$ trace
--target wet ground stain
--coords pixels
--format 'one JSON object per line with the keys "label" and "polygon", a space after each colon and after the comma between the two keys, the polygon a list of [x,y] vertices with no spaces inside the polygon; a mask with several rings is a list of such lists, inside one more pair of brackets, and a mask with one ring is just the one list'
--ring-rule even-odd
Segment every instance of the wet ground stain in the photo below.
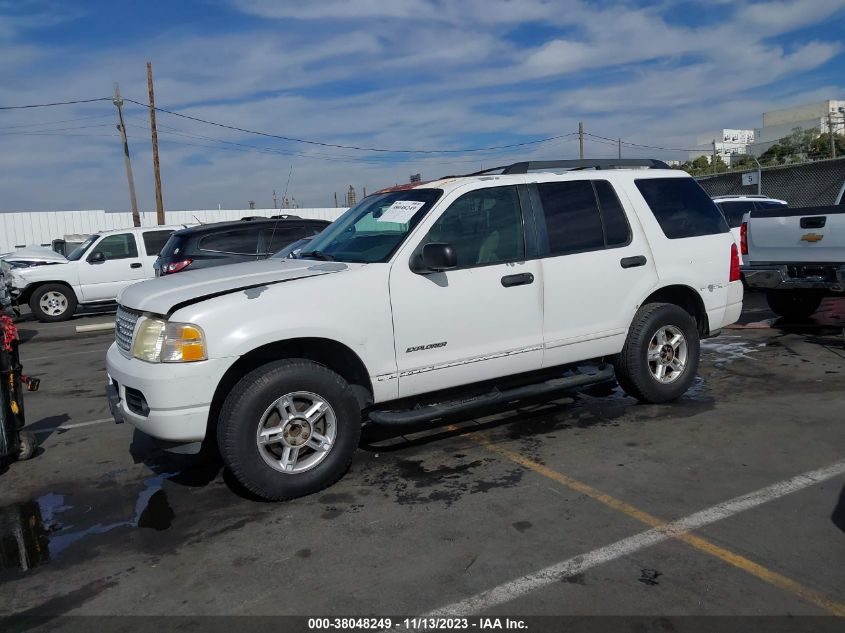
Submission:
{"label": "wet ground stain", "polygon": [[109,513],[96,512],[94,506],[84,503],[75,505],[66,500],[66,495],[50,492],[28,501],[0,508],[0,578],[9,573],[26,572],[55,560],[70,546],[91,536],[103,535],[121,528],[136,528],[163,531],[170,527],[175,515],[169,503],[162,484],[175,473],[162,473],[144,480],[142,490],[136,494],[133,514],[128,518],[111,521],[102,520],[110,517]]}
{"label": "wet ground stain", "polygon": [[648,586],[655,586],[660,583],[656,579],[664,574],[654,569],[645,568],[641,570],[641,575],[637,580],[642,583]]}

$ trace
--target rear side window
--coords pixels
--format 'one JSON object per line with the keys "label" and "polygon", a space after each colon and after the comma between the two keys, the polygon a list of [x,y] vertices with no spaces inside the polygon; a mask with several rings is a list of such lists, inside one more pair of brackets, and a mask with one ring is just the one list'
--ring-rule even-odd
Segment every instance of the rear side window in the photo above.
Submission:
{"label": "rear side window", "polygon": [[213,234],[200,238],[199,247],[202,250],[225,253],[247,255],[256,255],[258,246],[258,228],[244,229],[232,230]]}
{"label": "rear side window", "polygon": [[169,230],[160,230],[158,231],[149,231],[142,234],[146,252],[148,256],[157,256],[166,243],[172,232]]}
{"label": "rear side window", "polygon": [[731,202],[722,202],[717,204],[722,210],[730,228],[736,228],[741,225],[744,214],[754,209],[754,205],[753,201],[735,201]]}
{"label": "rear side window", "polygon": [[134,235],[130,234],[121,234],[111,235],[104,238],[95,246],[95,250],[103,253],[107,260],[111,260],[137,257],[138,253]]}
{"label": "rear side window", "polygon": [[304,227],[300,226],[281,226],[276,228],[263,229],[261,251],[264,255],[274,253],[294,242],[306,236]]}
{"label": "rear side window", "polygon": [[728,226],[722,214],[713,201],[693,179],[683,178],[660,178],[636,179],[635,183],[667,238],[677,239],[729,232]]}
{"label": "rear side window", "polygon": [[583,180],[568,182],[554,182],[537,184],[545,216],[550,256],[604,248],[604,239],[601,220],[594,191],[590,181]]}
{"label": "rear side window", "polygon": [[537,184],[543,208],[549,245],[549,255],[555,256],[624,245],[630,241],[630,228],[622,206],[609,182],[602,180],[584,180],[567,182],[553,182]]}
{"label": "rear side window", "polygon": [[630,227],[621,204],[611,184],[603,180],[595,180],[594,184],[603,220],[607,248],[629,244],[631,237]]}

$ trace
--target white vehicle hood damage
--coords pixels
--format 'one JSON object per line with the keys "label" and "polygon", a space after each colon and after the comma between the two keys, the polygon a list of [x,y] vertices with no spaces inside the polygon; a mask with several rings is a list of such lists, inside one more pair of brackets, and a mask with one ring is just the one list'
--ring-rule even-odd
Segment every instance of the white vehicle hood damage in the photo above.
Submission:
{"label": "white vehicle hood damage", "polygon": [[233,292],[266,286],[309,277],[343,272],[363,265],[313,260],[266,259],[258,261],[181,272],[136,283],[122,290],[117,299],[119,304],[130,309],[162,315],[167,315],[181,307]]}

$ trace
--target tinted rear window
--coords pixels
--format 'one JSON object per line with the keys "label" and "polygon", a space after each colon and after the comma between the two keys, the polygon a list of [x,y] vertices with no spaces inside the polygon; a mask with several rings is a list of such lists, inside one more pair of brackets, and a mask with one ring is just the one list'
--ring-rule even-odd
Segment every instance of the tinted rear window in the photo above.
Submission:
{"label": "tinted rear window", "polygon": [[788,205],[782,203],[769,201],[757,201],[756,204],[757,208],[763,210],[768,210],[777,209],[781,210],[786,209]]}
{"label": "tinted rear window", "polygon": [[591,182],[587,180],[578,181],[539,183],[538,189],[545,216],[550,255],[560,255],[604,248],[604,238],[601,219],[594,191]]}
{"label": "tinted rear window", "polygon": [[744,214],[754,209],[754,203],[751,201],[735,201],[731,202],[722,202],[717,204],[722,210],[728,223],[731,228],[736,228],[741,225]]}
{"label": "tinted rear window", "polygon": [[668,239],[677,239],[728,232],[729,229],[724,217],[713,201],[692,178],[652,178],[635,180],[636,185]]}
{"label": "tinted rear window", "polygon": [[181,255],[185,244],[187,240],[184,236],[174,233],[172,233],[161,250],[158,257],[164,258],[173,257]]}

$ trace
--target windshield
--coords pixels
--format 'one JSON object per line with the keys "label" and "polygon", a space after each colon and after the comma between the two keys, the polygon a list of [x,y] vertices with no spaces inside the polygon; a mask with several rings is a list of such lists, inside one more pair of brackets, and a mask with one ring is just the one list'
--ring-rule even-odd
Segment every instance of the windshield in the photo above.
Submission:
{"label": "windshield", "polygon": [[66,258],[70,261],[76,261],[80,259],[91,245],[95,241],[100,237],[97,233],[89,236],[86,240],[70,253]]}
{"label": "windshield", "polygon": [[302,258],[325,259],[349,262],[366,263],[384,262],[391,256],[408,234],[426,214],[443,193],[441,189],[412,189],[371,195],[349,210],[312,240],[298,256]]}

